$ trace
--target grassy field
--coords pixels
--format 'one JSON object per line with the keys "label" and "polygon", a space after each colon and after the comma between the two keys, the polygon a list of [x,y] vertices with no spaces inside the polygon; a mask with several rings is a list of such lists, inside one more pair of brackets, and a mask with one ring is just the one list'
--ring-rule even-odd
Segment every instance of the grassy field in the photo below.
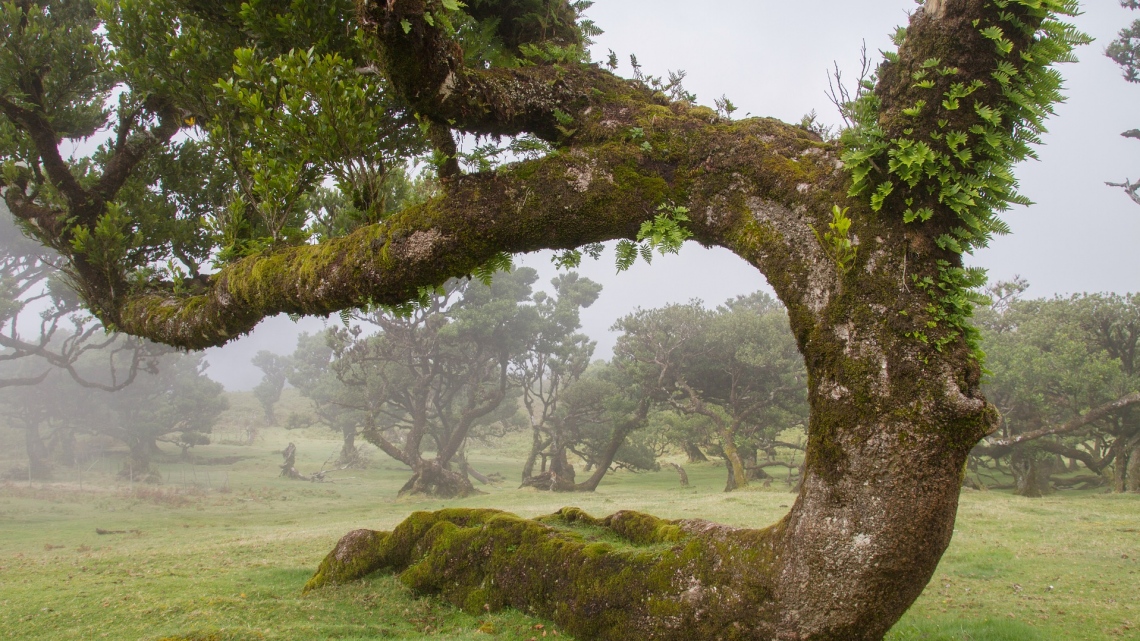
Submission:
{"label": "grassy field", "polygon": [[[571,503],[599,516],[621,509],[643,510],[667,518],[702,518],[748,527],[768,525],[784,514],[794,498],[783,483],[726,495],[722,492],[725,469],[710,464],[687,467],[694,487],[680,489],[675,472],[610,475],[595,495],[557,496],[515,488],[525,444],[512,442],[472,451],[470,459],[484,474],[500,473],[508,480],[477,498],[455,501],[397,500],[394,495],[409,473],[377,452],[369,469],[335,473],[332,483],[315,484],[278,478],[279,453],[290,440],[299,444],[298,470],[312,473],[339,448],[333,433],[316,428],[300,431],[262,430],[252,447],[228,444],[257,422],[256,406],[238,394],[214,445],[197,449],[198,464],[162,463],[164,485],[128,486],[113,479],[119,464],[114,451],[94,460],[82,473],[64,468],[52,484],[11,481],[0,486],[0,639],[289,639],[437,639],[523,641],[555,635],[555,625],[512,612],[472,617],[430,599],[416,599],[393,577],[377,575],[360,583],[300,597],[300,588],[339,536],[359,527],[390,529],[412,511],[455,506],[500,508],[527,516],[549,513]],[[1140,639],[1140,497],[1069,491],[1040,500],[1022,499],[1003,492],[966,492],[952,545],[930,586],[888,639],[895,641],[1047,641]],[[20,463],[22,452],[14,429],[0,434],[0,471]],[[96,528],[124,533],[99,535]]]}

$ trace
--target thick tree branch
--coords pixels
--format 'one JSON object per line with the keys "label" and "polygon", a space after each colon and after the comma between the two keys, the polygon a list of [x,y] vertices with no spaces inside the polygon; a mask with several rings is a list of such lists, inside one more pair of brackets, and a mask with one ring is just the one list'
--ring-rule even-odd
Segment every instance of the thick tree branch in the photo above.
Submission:
{"label": "thick tree branch", "polygon": [[246,259],[219,272],[207,294],[185,297],[155,293],[109,300],[101,308],[107,322],[124,331],[193,350],[223,343],[251,329],[261,318],[282,312],[323,315],[372,303],[395,304],[414,298],[417,287],[442,284],[449,278],[465,275],[500,252],[518,253],[549,249],[569,249],[593,242],[636,237],[642,223],[653,218],[663,201],[686,201],[695,213],[690,227],[697,241],[729,247],[772,275],[772,281],[789,307],[805,306],[818,313],[838,283],[812,231],[836,201],[844,200],[844,178],[833,150],[800,129],[765,119],[728,124],[710,123],[705,112],[680,106],[660,112],[654,126],[662,144],[674,148],[648,151],[638,142],[616,140],[606,145],[572,150],[539,160],[520,163],[495,173],[464,176],[448,181],[443,196],[394,216],[388,221],[318,245],[289,248]]}
{"label": "thick tree branch", "polygon": [[1009,438],[987,440],[986,445],[990,448],[1009,448],[1020,444],[1049,436],[1070,434],[1079,430],[1090,424],[1108,417],[1124,409],[1140,403],[1140,392],[1136,392],[1088,411],[1083,415],[1061,425],[1041,429],[1013,436]]}
{"label": "thick tree branch", "polygon": [[51,372],[48,370],[41,375],[33,377],[22,378],[0,379],[0,389],[11,387],[30,386],[34,386],[43,382]]}
{"label": "thick tree branch", "polygon": [[92,205],[90,194],[82,187],[59,152],[59,139],[50,122],[40,109],[21,106],[4,97],[0,97],[0,109],[10,121],[19,125],[28,134],[36,148],[48,177],[77,213],[89,209]]}
{"label": "thick tree branch", "polygon": [[[515,68],[472,69],[464,66],[462,49],[440,29],[424,21],[425,12],[439,9],[439,3],[433,0],[362,1],[359,12],[362,24],[375,35],[385,70],[395,90],[411,103],[417,112],[437,123],[446,124],[469,133],[498,136],[532,133],[552,143],[563,138],[555,111],[574,114],[615,95],[630,93],[632,85],[593,66],[579,65],[556,66],[544,65]],[[509,15],[486,16],[499,20],[500,29],[509,29]],[[568,4],[560,0],[554,0],[551,4]]]}

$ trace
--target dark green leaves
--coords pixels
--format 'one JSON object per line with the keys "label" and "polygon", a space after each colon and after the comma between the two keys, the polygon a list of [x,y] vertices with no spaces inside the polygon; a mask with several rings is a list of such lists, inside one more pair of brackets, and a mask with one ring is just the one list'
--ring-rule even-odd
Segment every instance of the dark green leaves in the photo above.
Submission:
{"label": "dark green leaves", "polygon": [[678,253],[685,240],[691,238],[692,234],[681,224],[689,221],[687,208],[667,203],[659,206],[657,214],[653,220],[643,223],[637,237],[637,242],[626,240],[619,241],[617,248],[617,267],[619,272],[629,269],[636,261],[639,256],[648,263],[652,262],[653,252],[657,251],[662,255]]}

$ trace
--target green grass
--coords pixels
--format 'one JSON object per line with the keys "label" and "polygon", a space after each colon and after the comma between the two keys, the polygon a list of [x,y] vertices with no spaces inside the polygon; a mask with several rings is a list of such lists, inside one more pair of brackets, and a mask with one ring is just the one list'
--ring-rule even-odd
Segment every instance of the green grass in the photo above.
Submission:
{"label": "green grass", "polygon": [[[453,506],[502,508],[525,516],[548,514],[569,503],[601,516],[622,509],[640,509],[667,518],[704,518],[752,528],[772,523],[785,513],[794,498],[782,482],[729,495],[722,493],[725,469],[711,465],[687,466],[694,488],[680,489],[674,472],[610,475],[596,494],[565,496],[515,489],[525,443],[512,442],[471,452],[472,463],[484,473],[501,473],[508,481],[483,496],[460,501],[397,500],[394,495],[409,473],[374,451],[370,469],[334,473],[335,483],[315,484],[278,479],[279,451],[291,440],[299,445],[298,469],[314,472],[339,447],[333,433],[312,427],[299,433],[263,429],[253,446],[211,445],[195,452],[201,458],[248,457],[228,465],[161,464],[166,483],[158,488],[116,485],[117,453],[109,453],[84,472],[82,490],[75,470],[60,468],[55,484],[12,482],[0,486],[0,639],[156,639],[175,635],[189,639],[437,639],[524,641],[552,634],[556,627],[514,611],[472,617],[432,599],[416,599],[393,577],[376,575],[363,582],[300,597],[300,588],[338,538],[354,528],[390,529],[412,511]],[[888,638],[894,641],[1046,641],[1140,639],[1140,562],[1140,497],[1071,491],[1034,501],[999,492],[966,492],[953,543],[928,589]],[[242,426],[256,423],[256,406],[239,395],[226,419],[233,438],[221,429],[217,441],[236,441]],[[0,430],[0,471],[20,463],[21,448],[15,430]],[[98,535],[95,528],[129,531],[118,535]]]}

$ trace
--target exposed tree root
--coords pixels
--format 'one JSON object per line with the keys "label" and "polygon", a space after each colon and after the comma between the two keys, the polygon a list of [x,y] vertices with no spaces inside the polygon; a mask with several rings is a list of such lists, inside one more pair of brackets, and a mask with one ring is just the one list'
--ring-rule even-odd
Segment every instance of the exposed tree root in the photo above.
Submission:
{"label": "exposed tree root", "polygon": [[359,530],[344,536],[305,587],[306,592],[328,585],[344,583],[383,569],[397,573],[401,581],[420,594],[435,594],[471,613],[513,607],[551,620],[582,639],[773,639],[772,611],[776,533],[783,524],[764,530],[737,529],[698,520],[669,521],[627,510],[598,520],[575,508],[565,508],[555,514],[530,520],[496,510],[457,509],[414,513],[391,533]]}

